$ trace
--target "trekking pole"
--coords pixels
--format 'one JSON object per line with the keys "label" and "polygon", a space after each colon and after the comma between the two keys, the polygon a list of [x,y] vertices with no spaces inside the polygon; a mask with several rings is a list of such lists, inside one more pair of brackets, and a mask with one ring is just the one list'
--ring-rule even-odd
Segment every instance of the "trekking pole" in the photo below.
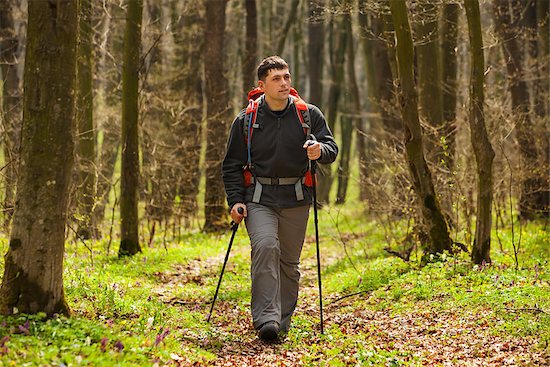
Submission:
{"label": "trekking pole", "polygon": [[[312,178],[313,199],[314,219],[315,230],[316,246],[317,265],[317,269],[319,292],[320,320],[320,328],[321,334],[324,334],[323,319],[323,312],[322,289],[321,271],[320,252],[319,238],[318,221],[317,201],[316,186],[316,176],[315,176],[317,165],[316,161],[310,161],[310,167]],[[314,136],[310,134],[311,140],[316,140]],[[313,145],[312,141],[309,145]]]}
{"label": "trekking pole", "polygon": [[[232,233],[231,237],[225,257],[221,272],[215,293],[211,306],[209,315],[206,322],[210,322],[210,318],[211,318],[214,307],[215,302],[217,298],[219,290],[222,280],[225,268],[227,263],[234,238],[240,224],[233,221],[231,223]],[[244,214],[244,209],[240,206],[236,211],[240,214]]]}

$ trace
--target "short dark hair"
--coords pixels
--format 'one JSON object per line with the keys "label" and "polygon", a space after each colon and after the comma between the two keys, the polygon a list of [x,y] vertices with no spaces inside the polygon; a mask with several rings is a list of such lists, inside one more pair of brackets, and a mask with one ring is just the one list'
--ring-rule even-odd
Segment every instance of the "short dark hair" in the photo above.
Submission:
{"label": "short dark hair", "polygon": [[289,67],[287,62],[279,56],[271,56],[262,60],[257,69],[258,80],[264,80],[268,75],[270,70],[274,69],[281,70]]}

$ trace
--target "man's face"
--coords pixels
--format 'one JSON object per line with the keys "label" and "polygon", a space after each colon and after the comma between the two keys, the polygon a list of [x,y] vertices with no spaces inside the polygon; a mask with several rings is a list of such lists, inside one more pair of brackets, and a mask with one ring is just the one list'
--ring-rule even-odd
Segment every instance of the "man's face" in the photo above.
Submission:
{"label": "man's face", "polygon": [[259,82],[259,86],[265,94],[267,98],[280,101],[287,100],[290,92],[291,82],[291,77],[288,68],[283,69],[273,69],[269,70],[268,74],[265,78],[265,81],[261,80]]}

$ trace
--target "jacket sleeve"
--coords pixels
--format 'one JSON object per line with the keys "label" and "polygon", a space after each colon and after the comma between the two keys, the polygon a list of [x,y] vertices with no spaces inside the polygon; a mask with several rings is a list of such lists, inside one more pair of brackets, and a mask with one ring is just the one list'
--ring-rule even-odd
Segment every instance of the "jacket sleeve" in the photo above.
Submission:
{"label": "jacket sleeve", "polygon": [[317,161],[323,164],[328,164],[334,162],[338,154],[338,147],[323,114],[318,107],[310,104],[309,107],[311,119],[311,132],[321,144],[321,157]]}
{"label": "jacket sleeve", "polygon": [[245,191],[243,173],[243,168],[246,164],[247,160],[247,150],[244,138],[243,127],[244,111],[242,111],[235,119],[232,124],[227,144],[226,154],[222,164],[222,176],[229,208],[232,208],[234,204],[244,202]]}

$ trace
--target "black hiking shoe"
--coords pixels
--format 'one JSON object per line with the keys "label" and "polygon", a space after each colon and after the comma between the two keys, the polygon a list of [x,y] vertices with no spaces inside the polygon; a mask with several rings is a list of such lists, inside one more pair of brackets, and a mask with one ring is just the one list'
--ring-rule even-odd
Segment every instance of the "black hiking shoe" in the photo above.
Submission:
{"label": "black hiking shoe", "polygon": [[279,325],[277,322],[273,321],[269,321],[269,322],[264,323],[261,327],[259,331],[259,337],[264,341],[268,342],[272,342],[276,340],[278,336],[279,330]]}

